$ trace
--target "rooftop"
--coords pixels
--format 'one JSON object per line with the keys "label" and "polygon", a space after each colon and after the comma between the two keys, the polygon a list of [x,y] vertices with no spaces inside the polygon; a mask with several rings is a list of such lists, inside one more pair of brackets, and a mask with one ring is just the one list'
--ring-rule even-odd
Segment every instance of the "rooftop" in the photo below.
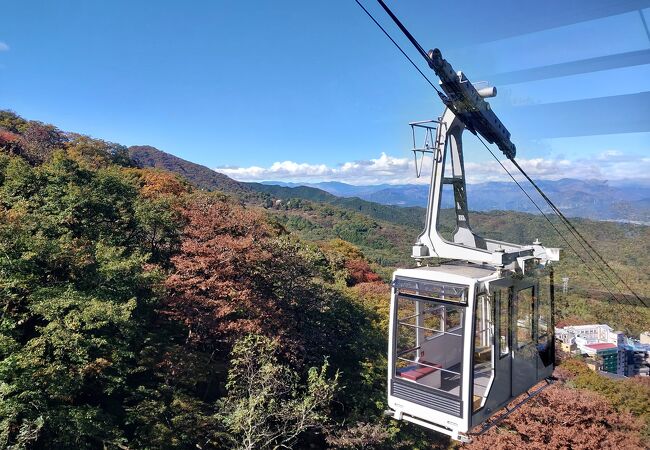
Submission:
{"label": "rooftop", "polygon": [[617,349],[617,345],[612,343],[595,343],[593,344],[587,344],[586,347],[588,347],[598,351],[598,350]]}
{"label": "rooftop", "polygon": [[563,327],[564,329],[569,330],[585,330],[599,327],[606,328],[610,329],[608,330],[612,330],[612,328],[605,324],[589,324],[585,325],[571,325]]}

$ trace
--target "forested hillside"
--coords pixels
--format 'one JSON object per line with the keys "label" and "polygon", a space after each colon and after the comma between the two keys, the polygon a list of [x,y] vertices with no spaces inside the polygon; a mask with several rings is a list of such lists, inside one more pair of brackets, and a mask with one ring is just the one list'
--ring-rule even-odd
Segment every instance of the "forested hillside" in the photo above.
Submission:
{"label": "forested hillside", "polygon": [[[409,248],[422,220],[368,205],[309,200],[286,193],[255,192],[205,172],[205,186],[167,170],[145,167],[147,159],[120,145],[71,133],[3,111],[0,119],[0,448],[24,449],[405,448],[449,448],[450,442],[434,433],[384,418],[389,276],[393,266],[409,264]],[[611,448],[642,448],[650,430],[649,385],[635,382],[623,386],[610,379],[595,386],[578,361],[565,366],[563,381],[500,427],[474,443],[475,449],[501,442],[502,448],[561,448],[569,440],[574,448],[592,448],[602,440]],[[648,294],[648,228],[586,222],[580,224],[612,257],[634,287]],[[561,314],[568,320],[597,320],[610,316],[633,331],[650,322],[646,310],[624,315],[616,306],[591,299],[593,287],[569,257],[558,268],[582,283],[571,288],[575,299],[563,299]],[[479,230],[526,242],[538,237],[551,244],[554,238],[537,216],[496,212],[472,216]],[[584,416],[570,415],[568,402],[585,404]],[[172,158],[168,170],[200,170]]]}
{"label": "forested hillside", "polygon": [[229,192],[244,192],[248,190],[246,186],[224,175],[192,162],[184,160],[168,153],[159,150],[154,147],[148,146],[132,146],[128,148],[128,154],[135,164],[144,167],[163,169],[172,172],[178,173],[194,185],[199,188],[210,191],[217,190]]}
{"label": "forested hillside", "polygon": [[418,207],[404,207],[402,208],[371,202],[354,197],[338,197],[316,188],[306,187],[295,187],[293,188],[255,183],[246,183],[247,186],[258,192],[266,194],[274,198],[287,200],[299,198],[300,199],[329,204],[353,211],[361,213],[376,219],[388,221],[401,225],[413,226],[415,225],[423,227],[424,223],[423,209]]}

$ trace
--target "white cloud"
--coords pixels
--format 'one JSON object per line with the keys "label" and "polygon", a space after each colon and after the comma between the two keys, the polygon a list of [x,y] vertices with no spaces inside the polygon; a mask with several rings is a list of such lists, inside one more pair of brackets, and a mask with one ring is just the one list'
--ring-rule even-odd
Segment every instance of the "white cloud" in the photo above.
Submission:
{"label": "white cloud", "polygon": [[0,41],[0,52],[5,51],[9,51],[10,47],[4,42]]}
{"label": "white cloud", "polygon": [[[421,178],[416,178],[413,158],[397,158],[382,153],[379,158],[361,161],[347,162],[334,166],[319,164],[299,163],[291,161],[276,162],[268,167],[222,167],[214,169],[239,181],[281,181],[304,182],[339,181],[355,185],[382,184],[425,184],[429,182],[431,163],[425,164]],[[613,180],[638,179],[650,179],[650,158],[635,158],[618,151],[609,151],[590,159],[516,159],[521,167],[534,179],[558,180],[564,178]],[[511,181],[496,161],[480,162],[465,162],[468,182],[473,183],[492,181]],[[504,164],[513,175],[517,175],[517,169],[505,159]]]}
{"label": "white cloud", "polygon": [[266,168],[255,166],[241,168],[223,167],[214,169],[240,181],[262,181],[266,180],[281,181],[341,181],[353,184],[400,183],[412,182],[409,178],[413,162],[407,158],[395,158],[382,153],[379,158],[362,161],[346,162],[334,167],[321,164],[298,163],[291,161],[276,162]]}

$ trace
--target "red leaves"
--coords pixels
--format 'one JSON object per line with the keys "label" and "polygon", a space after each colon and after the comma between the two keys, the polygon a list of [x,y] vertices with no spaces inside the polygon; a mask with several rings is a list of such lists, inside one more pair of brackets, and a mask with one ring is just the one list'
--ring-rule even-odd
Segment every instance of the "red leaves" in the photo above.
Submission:
{"label": "red leaves", "polygon": [[0,129],[0,145],[3,145],[11,143],[17,143],[19,142],[21,138],[18,134],[5,130]]}
{"label": "red leaves", "polygon": [[361,283],[376,282],[381,281],[381,277],[374,272],[369,265],[368,262],[362,259],[353,259],[345,261],[344,265],[348,272],[350,277],[350,284],[355,285]]}
{"label": "red leaves", "polygon": [[261,216],[250,211],[209,195],[193,200],[183,211],[187,224],[185,228],[180,253],[171,259],[176,271],[165,281],[169,294],[163,314],[183,323],[190,329],[190,341],[201,342],[226,339],[230,340],[241,334],[256,331],[261,327],[261,319],[268,308],[264,299],[257,295],[252,277],[258,265],[270,257],[263,244],[269,233],[268,228]]}
{"label": "red leaves", "polygon": [[1,149],[10,154],[18,155],[22,154],[25,143],[22,137],[18,134],[0,128],[0,149]]}
{"label": "red leaves", "polygon": [[494,450],[515,449],[519,450],[536,449],[559,449],[586,450],[599,448],[606,449],[645,449],[640,433],[643,426],[641,421],[628,414],[616,412],[603,397],[591,392],[556,385],[549,388],[514,413],[501,424],[482,436],[475,438],[473,442],[464,448],[471,449],[481,449],[490,448]]}

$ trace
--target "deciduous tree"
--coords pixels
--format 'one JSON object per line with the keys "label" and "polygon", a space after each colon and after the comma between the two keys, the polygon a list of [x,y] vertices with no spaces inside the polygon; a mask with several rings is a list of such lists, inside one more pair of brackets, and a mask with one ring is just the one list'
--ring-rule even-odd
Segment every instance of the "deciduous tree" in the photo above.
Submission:
{"label": "deciduous tree", "polygon": [[250,335],[237,342],[233,348],[227,386],[228,394],[220,402],[220,417],[231,434],[231,447],[244,450],[286,449],[293,448],[300,436],[309,431],[317,431],[326,426],[329,419],[327,409],[338,386],[338,373],[328,377],[328,364],[326,360],[320,368],[313,367],[308,372],[306,382],[301,386],[299,374],[279,362],[278,342],[261,336]]}

